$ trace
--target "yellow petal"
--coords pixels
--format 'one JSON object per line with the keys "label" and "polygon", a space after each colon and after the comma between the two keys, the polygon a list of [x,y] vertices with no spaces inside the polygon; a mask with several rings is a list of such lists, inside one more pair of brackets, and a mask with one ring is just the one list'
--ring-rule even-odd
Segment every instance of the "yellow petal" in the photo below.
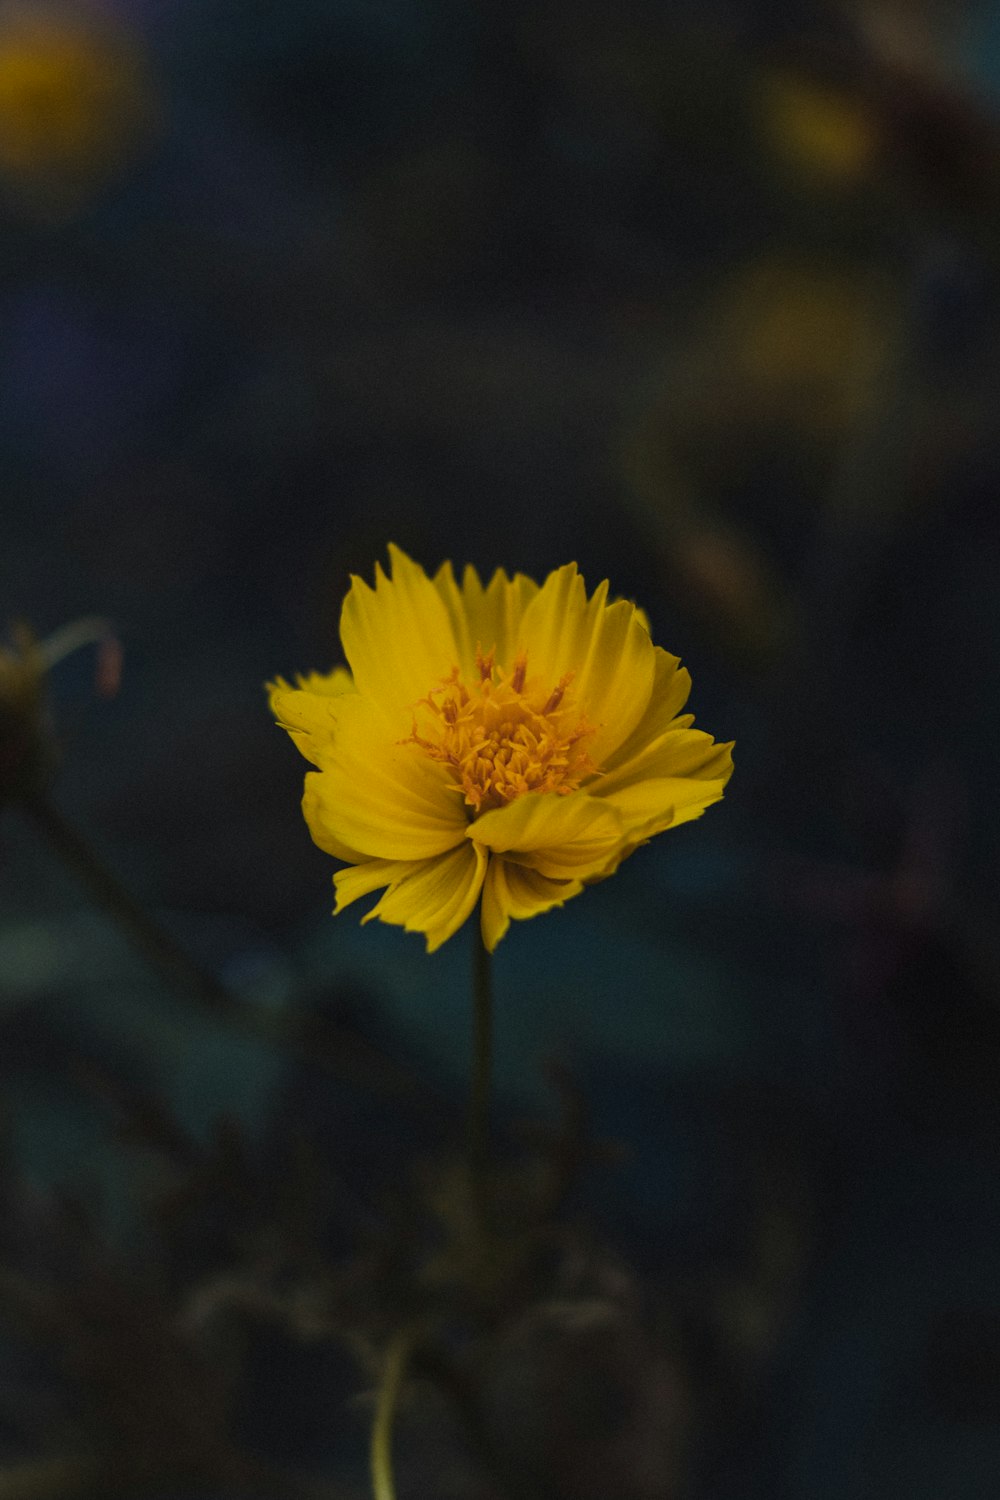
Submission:
{"label": "yellow petal", "polygon": [[495,855],[490,860],[483,889],[481,932],[486,947],[492,953],[508,929],[511,919],[523,920],[562,904],[585,888],[580,880],[553,880],[532,869],[517,864]]}
{"label": "yellow petal", "polygon": [[325,691],[292,687],[281,678],[267,685],[270,706],[279,725],[285,729],[304,757],[318,767],[324,764],[334,740],[338,705],[354,692],[350,676],[343,668],[331,675],[336,679],[336,691],[330,691],[331,679],[321,679],[329,685]]}
{"label": "yellow petal", "polygon": [[455,933],[471,914],[481,891],[487,864],[486,850],[470,842],[465,842],[460,848],[415,866],[410,873],[392,883],[377,905],[363,919],[363,923],[376,918],[386,923],[402,926],[408,931],[418,931],[425,934],[428,952],[433,952]]}
{"label": "yellow petal", "polygon": [[497,663],[509,671],[521,644],[521,623],[525,609],[539,591],[539,585],[521,573],[510,579],[502,569],[496,570],[488,586],[484,588],[477,572],[471,565],[464,569],[461,586],[456,582],[451,563],[445,562],[434,577],[434,583],[447,609],[459,651],[458,661],[463,674],[473,678],[476,671],[477,647],[486,655],[495,648]]}
{"label": "yellow petal", "polygon": [[350,672],[344,666],[338,666],[329,673],[323,674],[314,671],[306,674],[296,674],[296,685],[302,690],[323,696],[336,697],[354,690],[354,683]]}
{"label": "yellow petal", "polygon": [[376,566],[376,585],[374,589],[355,576],[343,606],[340,626],[341,640],[359,693],[396,717],[406,733],[411,707],[444,679],[459,662],[459,649],[444,600],[423,569],[398,548],[390,544],[391,580]]}
{"label": "yellow petal", "polygon": [[339,914],[356,900],[400,881],[417,872],[425,861],[396,861],[381,859],[371,859],[362,861],[336,873],[334,879],[336,898],[334,914]]}
{"label": "yellow petal", "polygon": [[[733,772],[732,756],[733,742],[716,743],[710,735],[686,726],[663,733],[588,785],[591,795],[614,802],[616,793],[622,788],[653,779],[667,778],[718,781],[723,788]],[[684,721],[674,720],[676,726]]]}
{"label": "yellow petal", "polygon": [[673,777],[665,777],[641,781],[612,793],[607,803],[619,813],[630,844],[643,841],[666,829],[700,817],[706,808],[722,798],[726,780]]}
{"label": "yellow petal", "polygon": [[313,841],[325,852],[352,865],[365,860],[369,857],[339,838],[334,830],[334,821],[326,805],[326,780],[320,772],[306,773],[302,805],[303,815]]}
{"label": "yellow petal", "polygon": [[556,685],[567,671],[573,674],[569,692],[596,731],[586,750],[598,766],[631,734],[647,708],[654,683],[655,649],[633,605],[624,600],[607,605],[608,584],[603,582],[589,601],[574,563],[554,571],[525,611],[521,626],[522,644],[527,651],[529,676]]}
{"label": "yellow petal", "polygon": [[678,721],[677,717],[687,700],[691,687],[690,673],[680,665],[680,659],[659,647],[654,647],[654,677],[652,690],[645,710],[632,732],[602,764],[606,774],[616,769],[655,739],[669,730],[685,726],[694,720]]}
{"label": "yellow petal", "polygon": [[554,879],[583,879],[603,869],[625,837],[619,813],[606,802],[599,802],[581,792],[563,796],[557,793],[527,794],[500,808],[489,811],[468,826],[468,836],[497,853],[507,853],[516,861]]}
{"label": "yellow petal", "polygon": [[308,778],[312,788],[306,812],[314,838],[324,848],[335,842],[360,852],[360,856],[399,860],[431,858],[463,843],[468,825],[463,804],[446,766],[423,755],[415,746],[399,742],[392,721],[372,703],[353,693],[338,700],[336,735],[319,771]]}
{"label": "yellow petal", "polygon": [[[685,727],[668,731],[606,776],[598,779],[588,788],[596,800],[606,801],[621,817],[628,836],[628,846],[618,859],[613,859],[604,873],[610,873],[638,844],[669,828],[700,817],[707,807],[720,800],[732,771],[732,742],[719,744],[702,732]],[[684,724],[686,720],[675,720],[674,724]]]}

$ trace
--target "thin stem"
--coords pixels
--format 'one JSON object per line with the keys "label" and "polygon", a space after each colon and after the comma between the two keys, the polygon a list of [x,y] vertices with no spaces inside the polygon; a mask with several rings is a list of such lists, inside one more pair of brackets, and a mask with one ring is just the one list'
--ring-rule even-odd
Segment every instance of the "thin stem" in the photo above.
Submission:
{"label": "thin stem", "polygon": [[200,967],[164,928],[157,923],[102,861],[87,841],[45,795],[38,795],[22,804],[64,862],[99,905],[108,912],[141,952],[157,967],[182,988],[195,992],[206,1006],[220,1014],[230,1015],[239,1008],[235,998],[215,976]]}
{"label": "thin stem", "polygon": [[493,1002],[491,956],[477,931],[474,940],[474,965],[473,980],[474,1004],[472,1073],[468,1122],[468,1157],[470,1173],[474,1183],[481,1183],[488,1156],[489,1130],[489,1111],[492,1075],[492,1020]]}
{"label": "thin stem", "polygon": [[378,1394],[370,1448],[370,1467],[375,1500],[396,1500],[396,1496],[391,1449],[392,1435],[400,1394],[407,1366],[418,1338],[418,1330],[411,1326],[400,1331],[389,1346]]}

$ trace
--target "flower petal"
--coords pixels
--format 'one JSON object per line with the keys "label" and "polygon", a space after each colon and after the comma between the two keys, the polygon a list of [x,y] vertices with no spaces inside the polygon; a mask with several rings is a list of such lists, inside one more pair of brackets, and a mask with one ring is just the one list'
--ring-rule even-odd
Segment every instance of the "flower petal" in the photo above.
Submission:
{"label": "flower petal", "polygon": [[529,678],[539,676],[554,687],[568,671],[573,674],[569,692],[596,731],[586,749],[598,766],[631,734],[647,707],[654,683],[655,649],[634,605],[623,599],[607,605],[608,584],[604,581],[589,600],[574,563],[553,572],[523,614],[520,644],[527,650]]}
{"label": "flower petal", "polygon": [[360,862],[336,873],[334,879],[336,898],[334,914],[338,915],[351,904],[376,890],[385,888],[417,872],[426,861],[399,861],[363,858]]}
{"label": "flower petal", "polygon": [[299,689],[322,696],[337,697],[354,690],[354,683],[350,672],[344,666],[336,666],[330,673],[324,674],[314,671],[304,674],[296,674],[296,684]]}
{"label": "flower petal", "polygon": [[605,871],[607,875],[638,846],[663,830],[700,817],[707,807],[720,800],[732,771],[732,742],[718,744],[708,735],[688,727],[684,718],[672,721],[685,727],[669,730],[588,788],[596,800],[605,801],[620,814],[628,836],[628,845]]}
{"label": "flower petal", "polygon": [[581,880],[553,880],[536,871],[495,855],[490,860],[483,889],[481,920],[482,939],[491,953],[508,930],[511,919],[523,920],[560,905],[585,889]]}
{"label": "flower petal", "polygon": [[723,778],[709,779],[664,777],[644,780],[618,790],[608,798],[608,803],[619,813],[631,847],[666,829],[700,817],[707,807],[722,799],[725,783]]}
{"label": "flower petal", "polygon": [[625,837],[621,817],[612,806],[581,793],[534,793],[520,797],[503,807],[489,811],[468,826],[467,835],[496,853],[510,854],[513,860],[554,879],[585,879],[603,869]]}
{"label": "flower petal", "polygon": [[326,778],[319,772],[306,773],[304,789],[301,805],[304,819],[315,844],[325,852],[352,865],[367,860],[368,856],[345,842],[334,830],[334,818],[327,806],[326,791],[327,785]]}
{"label": "flower petal", "polygon": [[671,778],[692,780],[696,782],[718,781],[723,788],[731,776],[733,767],[732,756],[733,742],[718,743],[709,735],[690,727],[684,720],[673,720],[675,727],[650,740],[646,745],[590,783],[586,789],[594,797],[615,802],[615,794],[623,788],[652,779]]}
{"label": "flower petal", "polygon": [[356,576],[343,605],[340,626],[341,640],[359,692],[402,721],[416,702],[444,680],[459,661],[459,649],[444,600],[423,569],[398,548],[390,544],[391,580],[377,565],[375,589]]}
{"label": "flower petal", "polygon": [[687,727],[693,721],[690,717],[679,721],[677,717],[686,702],[691,688],[690,673],[680,665],[680,659],[659,647],[654,647],[654,681],[647,707],[632,732],[603,763],[604,774],[615,770],[654,740],[671,729]]}
{"label": "flower petal", "polygon": [[316,843],[325,848],[338,844],[359,852],[354,858],[375,857],[393,860],[425,859],[461,845],[468,825],[463,804],[446,767],[420,753],[414,746],[399,742],[390,719],[373,704],[352,693],[338,700],[336,734],[319,772],[309,774],[304,810]]}
{"label": "flower petal", "polygon": [[[339,668],[324,679],[313,673],[309,679],[299,679],[303,686],[294,689],[282,677],[267,685],[270,706],[280,727],[284,728],[305,758],[315,765],[322,766],[332,746],[335,733],[337,705],[340,700],[354,692],[352,679],[345,669]],[[322,683],[322,688],[312,687],[313,682]]]}
{"label": "flower petal", "polygon": [[460,587],[456,581],[451,563],[446,561],[432,580],[446,605],[459,650],[459,664],[464,674],[471,676],[475,674],[477,647],[485,654],[495,648],[498,665],[510,670],[520,645],[521,622],[525,609],[539,591],[539,586],[531,579],[520,573],[511,578],[501,569],[496,570],[488,586],[484,588],[477,572],[471,565],[465,568]]}
{"label": "flower petal", "polygon": [[487,867],[487,852],[475,843],[465,842],[462,846],[436,858],[418,863],[410,873],[393,882],[376,906],[362,920],[366,922],[375,919],[425,934],[428,952],[433,952],[455,933],[470,915],[479,897]]}

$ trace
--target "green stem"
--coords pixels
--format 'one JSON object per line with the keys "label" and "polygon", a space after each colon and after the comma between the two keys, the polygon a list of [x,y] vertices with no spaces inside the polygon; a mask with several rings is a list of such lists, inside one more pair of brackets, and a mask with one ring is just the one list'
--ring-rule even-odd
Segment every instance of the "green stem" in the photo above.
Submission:
{"label": "green stem", "polygon": [[489,1113],[492,1073],[492,1020],[493,1002],[491,956],[477,931],[474,941],[474,966],[473,981],[474,1003],[472,1075],[468,1119],[468,1158],[470,1174],[474,1184],[481,1184],[487,1161],[489,1138]]}
{"label": "green stem", "polygon": [[393,1429],[401,1390],[407,1366],[418,1338],[418,1330],[411,1326],[398,1333],[389,1347],[378,1392],[370,1449],[370,1467],[375,1500],[396,1500],[391,1447]]}

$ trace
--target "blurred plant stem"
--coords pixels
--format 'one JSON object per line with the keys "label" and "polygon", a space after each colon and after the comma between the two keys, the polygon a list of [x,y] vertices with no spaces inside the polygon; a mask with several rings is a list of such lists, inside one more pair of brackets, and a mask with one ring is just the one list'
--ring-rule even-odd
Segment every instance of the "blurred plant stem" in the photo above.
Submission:
{"label": "blurred plant stem", "polygon": [[419,1329],[411,1324],[396,1335],[389,1347],[377,1396],[375,1417],[371,1437],[370,1460],[374,1500],[396,1500],[391,1448],[393,1428],[404,1377],[419,1336]]}
{"label": "blurred plant stem", "polygon": [[[487,1209],[487,1174],[489,1151],[489,1121],[492,1068],[493,999],[491,957],[477,929],[474,941],[473,964],[473,1025],[471,1075],[467,1125],[466,1162],[476,1244],[480,1252],[490,1247],[490,1227]],[[409,1323],[393,1339],[388,1348],[378,1391],[370,1451],[371,1478],[375,1500],[396,1500],[391,1447],[393,1430],[402,1384],[421,1335],[420,1326]],[[473,1429],[477,1428],[463,1393],[462,1410]],[[454,1378],[442,1383],[455,1395]]]}
{"label": "blurred plant stem", "polygon": [[235,1025],[266,1045],[288,1047],[326,1071],[357,1084],[359,1080],[424,1109],[438,1105],[428,1083],[354,1031],[333,1020],[287,1010],[266,1011],[234,994],[222,981],[196,963],[166,929],[144,908],[107,866],[85,838],[42,791],[20,799],[19,806],[45,836],[53,849],[98,905],[107,912],[138,950],[179,990],[223,1022]]}
{"label": "blurred plant stem", "polygon": [[21,804],[62,860],[98,904],[107,911],[140,952],[169,979],[198,998],[205,1006],[226,1017],[236,1014],[239,1008],[236,999],[219,980],[196,964],[172,937],[144,908],[104,864],[86,839],[63,815],[45,795],[37,794]]}
{"label": "blurred plant stem", "polygon": [[478,930],[474,939],[473,999],[474,1003],[472,1073],[469,1106],[467,1144],[470,1179],[481,1211],[483,1206],[483,1183],[489,1148],[489,1114],[492,1068],[492,1013],[493,1009],[492,960]]}

